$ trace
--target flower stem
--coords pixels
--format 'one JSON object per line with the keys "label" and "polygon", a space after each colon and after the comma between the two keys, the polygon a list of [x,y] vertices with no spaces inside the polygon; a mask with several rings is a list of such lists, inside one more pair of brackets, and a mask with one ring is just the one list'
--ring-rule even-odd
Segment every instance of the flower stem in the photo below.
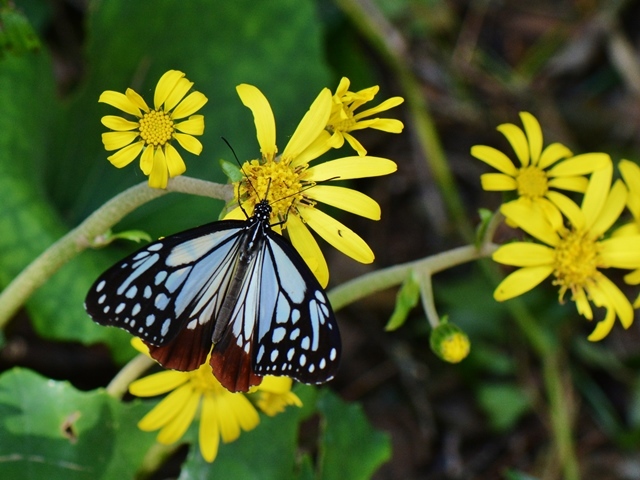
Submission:
{"label": "flower stem", "polygon": [[488,243],[478,248],[472,245],[468,245],[437,254],[415,261],[405,263],[369,273],[344,283],[334,288],[328,293],[333,309],[336,311],[349,304],[373,294],[402,283],[412,270],[416,270],[422,275],[432,275],[440,271],[488,256],[497,248],[494,244]]}
{"label": "flower stem", "polygon": [[231,190],[228,186],[182,176],[170,180],[166,190],[148,188],[146,182],[129,188],[106,203],[75,228],[58,240],[28,265],[6,288],[0,295],[0,331],[36,289],[46,282],[57,270],[92,244],[93,239],[104,233],[129,213],[144,204],[170,192],[187,193],[221,199],[231,199]]}
{"label": "flower stem", "polygon": [[149,368],[157,363],[143,353],[135,357],[126,364],[111,381],[106,388],[106,392],[113,397],[118,399],[122,398],[127,391],[130,383],[138,378]]}

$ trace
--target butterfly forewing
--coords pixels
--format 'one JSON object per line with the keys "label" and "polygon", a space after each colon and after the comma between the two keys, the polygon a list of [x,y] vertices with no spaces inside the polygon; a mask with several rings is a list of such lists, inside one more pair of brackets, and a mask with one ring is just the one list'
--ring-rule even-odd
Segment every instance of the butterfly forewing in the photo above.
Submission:
{"label": "butterfly forewing", "polygon": [[141,338],[149,345],[151,355],[168,369],[193,370],[203,364],[215,341],[211,359],[213,372],[223,385],[231,391],[246,391],[250,386],[259,384],[263,374],[286,375],[306,383],[320,383],[333,378],[338,365],[341,346],[337,324],[325,293],[296,250],[282,237],[270,229],[268,220],[271,208],[265,200],[256,205],[254,216],[245,221],[220,221],[164,238],[137,251],[108,270],[94,283],[86,298],[85,309],[97,323],[121,327]]}

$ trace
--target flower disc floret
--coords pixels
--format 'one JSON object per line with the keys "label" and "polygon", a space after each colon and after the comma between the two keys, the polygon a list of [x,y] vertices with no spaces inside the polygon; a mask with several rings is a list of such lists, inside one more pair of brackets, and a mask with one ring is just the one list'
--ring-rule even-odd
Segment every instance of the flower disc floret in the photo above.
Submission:
{"label": "flower disc floret", "polygon": [[572,231],[566,230],[560,234],[562,238],[555,248],[554,277],[553,284],[560,287],[559,295],[561,300],[567,290],[571,290],[573,301],[577,296],[578,291],[595,284],[600,274],[597,269],[604,266],[599,254],[600,247],[597,241],[590,237],[586,231]]}

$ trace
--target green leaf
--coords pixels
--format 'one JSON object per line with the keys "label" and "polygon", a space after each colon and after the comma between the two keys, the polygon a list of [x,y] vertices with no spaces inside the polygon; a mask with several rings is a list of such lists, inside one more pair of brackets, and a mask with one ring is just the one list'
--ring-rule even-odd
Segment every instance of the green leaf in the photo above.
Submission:
{"label": "green leaf", "polygon": [[47,379],[27,370],[17,368],[0,375],[0,478],[9,479],[38,480],[42,479],[87,480],[123,478],[131,478],[140,465],[149,447],[155,443],[154,435],[140,431],[135,424],[146,412],[146,408],[138,401],[125,404],[109,396],[102,390],[79,392],[67,382],[59,382]]}
{"label": "green leaf", "polygon": [[531,409],[531,404],[529,398],[521,388],[514,384],[489,384],[485,383],[480,386],[478,393],[478,400],[480,405],[486,413],[493,428],[499,431],[504,431],[513,427],[518,420]]}
{"label": "green leaf", "polygon": [[418,303],[420,296],[420,283],[414,271],[412,271],[410,275],[406,277],[399,290],[396,297],[396,301],[394,310],[388,322],[385,327],[385,331],[392,331],[402,326],[406,320],[410,312]]}
{"label": "green leaf", "polygon": [[376,430],[371,426],[364,413],[361,406],[357,404],[347,404],[329,390],[324,389],[321,393],[318,403],[318,409],[324,417],[320,448],[320,478],[327,480],[335,479],[337,480],[348,479],[352,480],[369,479],[376,470],[391,457],[391,446],[388,434]]}

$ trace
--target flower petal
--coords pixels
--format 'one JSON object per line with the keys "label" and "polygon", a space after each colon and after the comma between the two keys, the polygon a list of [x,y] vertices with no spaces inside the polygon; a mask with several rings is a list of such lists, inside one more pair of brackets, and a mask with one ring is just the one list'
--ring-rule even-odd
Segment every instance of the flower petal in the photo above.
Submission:
{"label": "flower petal", "polygon": [[569,176],[565,177],[560,177],[550,178],[548,184],[549,187],[581,193],[585,192],[588,185],[588,179],[583,176]]}
{"label": "flower petal", "polygon": [[201,395],[193,391],[187,398],[184,404],[177,412],[173,419],[161,429],[157,437],[157,441],[162,444],[169,445],[175,443],[182,437],[189,427],[195,416],[200,400]]}
{"label": "flower petal", "polygon": [[611,159],[609,155],[604,153],[587,153],[574,156],[574,157],[564,160],[547,171],[549,177],[575,176],[588,174],[607,167],[607,166],[611,165]]}
{"label": "flower petal", "polygon": [[158,430],[171,421],[183,407],[193,393],[193,390],[190,384],[186,384],[177,388],[161,401],[138,422],[138,428],[144,431],[151,431]]}
{"label": "flower petal", "polygon": [[542,130],[538,121],[533,115],[528,112],[520,112],[520,117],[524,127],[528,141],[531,163],[533,165],[538,165],[543,145],[543,139]]}
{"label": "flower petal", "polygon": [[111,91],[104,91],[100,96],[98,101],[102,103],[108,104],[120,110],[138,117],[142,116],[141,115],[140,110],[137,105],[132,102],[126,95],[119,92]]}
{"label": "flower petal", "polygon": [[169,70],[162,75],[156,86],[154,94],[154,106],[156,110],[159,110],[181,78],[185,76],[185,73],[177,70]]}
{"label": "flower petal", "polygon": [[132,162],[138,155],[142,149],[144,145],[144,141],[140,141],[123,148],[117,152],[106,158],[117,168],[122,168]]}
{"label": "flower petal", "polygon": [[108,128],[112,130],[119,131],[127,131],[137,129],[139,128],[139,123],[127,120],[118,116],[108,115],[101,118],[101,123]]}
{"label": "flower petal", "polygon": [[610,162],[607,167],[596,171],[592,174],[586,191],[584,195],[581,208],[585,217],[585,225],[588,230],[594,224],[601,212],[604,206],[610,190],[613,167]]}
{"label": "flower petal", "polygon": [[[139,108],[143,112],[149,112],[150,109],[145,101],[142,96],[132,89],[127,87],[125,94],[131,103]],[[142,116],[138,114],[137,116]]]}
{"label": "flower petal", "polygon": [[141,156],[140,167],[143,173],[147,176],[150,174],[153,167],[154,148],[149,146],[144,149]]}
{"label": "flower petal", "polygon": [[597,238],[604,234],[618,219],[625,207],[627,196],[627,190],[622,180],[618,179],[614,184],[606,198],[603,206],[597,218],[591,227],[590,231],[592,238]]}
{"label": "flower petal", "polygon": [[555,251],[547,246],[539,244],[524,242],[516,242],[503,245],[491,255],[493,260],[501,264],[521,267],[544,266],[552,265],[555,259]]}
{"label": "flower petal", "polygon": [[204,132],[204,115],[191,115],[189,119],[180,123],[175,124],[175,129],[183,133],[193,135],[202,135]]}
{"label": "flower petal", "polygon": [[317,158],[332,148],[340,148],[344,141],[343,135],[337,132],[333,135],[332,135],[324,129],[319,135],[314,142],[313,142],[302,152],[296,157],[295,161],[296,165],[304,165]]}
{"label": "flower petal", "polygon": [[342,180],[351,179],[373,177],[385,175],[395,172],[398,166],[392,161],[384,158],[366,156],[364,157],[352,156],[325,162],[310,168],[305,172],[305,179],[310,181],[321,182],[331,179],[338,179]]}
{"label": "flower petal", "polygon": [[244,84],[240,84],[236,88],[238,94],[243,104],[251,110],[254,118],[258,141],[263,158],[270,159],[274,159],[277,152],[276,141],[276,125],[272,110],[267,99],[258,88],[252,85]]}
{"label": "flower petal", "polygon": [[505,216],[523,230],[535,237],[551,246],[559,245],[560,239],[557,233],[544,215],[541,210],[537,210],[518,201],[513,201],[502,205],[500,210]]}
{"label": "flower petal", "polygon": [[615,321],[616,316],[614,310],[611,308],[607,310],[605,318],[598,323],[592,333],[587,337],[589,341],[595,342],[601,340],[607,336],[613,328]]}
{"label": "flower petal", "polygon": [[215,459],[218,452],[220,440],[220,433],[217,419],[218,413],[213,394],[207,392],[203,395],[200,419],[199,436],[199,443],[201,454],[206,461],[212,463]]}
{"label": "flower petal", "polygon": [[[361,112],[353,116],[355,120],[359,120],[360,118],[369,117],[381,112],[388,110],[397,106],[404,102],[404,98],[398,96],[392,97],[384,101],[377,106]],[[398,131],[394,133],[399,133]]]}
{"label": "flower petal", "polygon": [[477,145],[472,147],[470,152],[472,156],[484,162],[490,166],[509,176],[516,177],[518,170],[514,165],[510,158],[502,152],[492,147],[483,145]]}
{"label": "flower petal", "polygon": [[200,141],[193,136],[179,133],[174,133],[173,136],[183,148],[193,154],[198,155],[202,152],[203,147]]}
{"label": "flower petal", "polygon": [[574,154],[564,145],[560,143],[553,143],[545,148],[542,153],[540,159],[538,163],[538,167],[543,170],[545,170],[552,165],[561,159],[569,157]]}
{"label": "flower petal", "polygon": [[183,77],[176,84],[164,102],[164,111],[168,112],[174,108],[184,97],[192,87],[194,83]]}
{"label": "flower petal", "polygon": [[583,211],[568,197],[558,192],[552,191],[547,192],[547,197],[569,220],[572,225],[577,229],[581,229],[585,227],[585,220]]}
{"label": "flower petal", "polygon": [[523,130],[513,124],[507,123],[508,124],[503,124],[497,127],[497,130],[501,132],[507,139],[511,145],[522,166],[525,167],[530,164],[530,155],[528,141]]}
{"label": "flower petal", "polygon": [[178,176],[182,174],[186,171],[186,165],[178,151],[171,144],[167,143],[164,148],[168,172],[170,178]]}
{"label": "flower petal", "polygon": [[599,254],[606,267],[620,268],[625,269],[631,269],[640,267],[640,235],[633,236],[624,236],[614,237],[598,242],[600,247]]}
{"label": "flower petal", "polygon": [[106,132],[102,134],[102,141],[104,146],[107,151],[111,151],[119,149],[124,147],[134,141],[138,136],[138,132],[130,132]]}
{"label": "flower petal", "polygon": [[140,397],[145,397],[156,396],[174,390],[189,381],[189,374],[185,372],[167,370],[133,381],[129,387],[129,392],[134,395]]}
{"label": "flower petal", "polygon": [[636,164],[628,160],[621,160],[618,167],[630,193],[627,198],[628,207],[632,214],[636,220],[640,219],[640,167]]}
{"label": "flower petal", "polygon": [[347,141],[352,148],[357,152],[359,156],[365,156],[367,153],[367,151],[359,141],[354,137],[348,133],[347,132],[343,132],[343,136]]}
{"label": "flower petal", "polygon": [[324,256],[315,239],[301,220],[296,215],[290,215],[287,220],[287,229],[291,243],[301,256],[322,287],[326,289],[329,279],[329,270]]}
{"label": "flower petal", "polygon": [[546,266],[525,267],[517,270],[509,275],[499,284],[494,293],[495,300],[500,301],[504,301],[520,295],[534,288],[548,277],[553,271],[553,266],[544,265]]}
{"label": "flower petal", "polygon": [[373,262],[375,256],[364,240],[347,227],[342,224],[328,215],[314,208],[299,206],[300,215],[307,224],[325,240],[335,248],[359,262],[367,264]]}
{"label": "flower petal", "polygon": [[157,148],[154,153],[153,164],[149,177],[148,182],[149,187],[153,188],[164,189],[166,188],[168,181],[168,172],[166,160],[163,150],[161,148]]}
{"label": "flower petal", "polygon": [[305,191],[305,196],[331,206],[374,220],[379,220],[381,216],[381,209],[377,202],[370,197],[358,191],[343,187],[323,185],[318,185]]}
{"label": "flower petal", "polygon": [[483,189],[487,191],[511,191],[517,189],[517,181],[513,177],[506,175],[502,173],[487,173],[481,175],[481,184]]}
{"label": "flower petal", "polygon": [[171,117],[174,121],[192,115],[205,105],[208,101],[207,97],[200,92],[196,91],[191,93],[181,102],[179,104],[172,113]]}
{"label": "flower petal", "polygon": [[309,109],[300,122],[284,150],[282,154],[283,161],[289,160],[294,167],[299,165],[298,161],[296,157],[306,149],[320,134],[325,128],[331,112],[331,93],[328,88],[324,88],[316,98]]}

